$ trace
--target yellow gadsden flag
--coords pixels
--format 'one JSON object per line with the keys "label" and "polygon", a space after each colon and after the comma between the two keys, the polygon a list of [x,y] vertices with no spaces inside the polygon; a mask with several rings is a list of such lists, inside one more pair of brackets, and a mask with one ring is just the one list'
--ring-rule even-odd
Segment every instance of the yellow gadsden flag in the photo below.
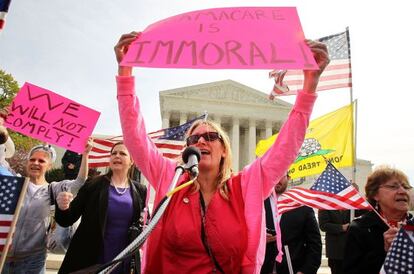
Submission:
{"label": "yellow gadsden flag", "polygon": [[[292,179],[322,173],[326,166],[324,158],[333,162],[336,167],[344,167],[353,165],[353,144],[352,140],[353,116],[353,112],[352,105],[348,105],[312,121],[310,123],[308,127],[304,142],[299,153],[298,157],[289,169],[289,173]],[[277,134],[265,140],[260,140],[256,148],[256,155],[261,156],[267,151],[277,138]]]}

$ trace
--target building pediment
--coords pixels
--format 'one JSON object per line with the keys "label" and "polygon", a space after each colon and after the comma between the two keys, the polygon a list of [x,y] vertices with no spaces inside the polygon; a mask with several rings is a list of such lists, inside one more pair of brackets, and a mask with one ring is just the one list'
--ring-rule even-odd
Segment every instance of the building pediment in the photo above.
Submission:
{"label": "building pediment", "polygon": [[291,108],[291,104],[285,102],[277,99],[273,101],[269,100],[267,94],[232,80],[225,80],[186,87],[162,91],[160,93],[160,98],[178,98],[198,100],[208,100],[213,102],[216,101],[221,103],[225,102],[241,104],[241,103],[248,104],[254,104],[286,108]]}

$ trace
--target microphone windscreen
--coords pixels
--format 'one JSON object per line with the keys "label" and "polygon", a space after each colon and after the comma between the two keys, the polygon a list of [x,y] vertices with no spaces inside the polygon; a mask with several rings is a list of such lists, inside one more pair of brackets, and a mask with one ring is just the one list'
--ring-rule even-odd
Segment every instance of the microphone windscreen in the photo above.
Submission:
{"label": "microphone windscreen", "polygon": [[182,158],[185,164],[186,163],[187,163],[190,156],[191,155],[195,155],[197,157],[197,161],[199,161],[201,157],[201,153],[199,149],[195,147],[187,147],[182,154]]}

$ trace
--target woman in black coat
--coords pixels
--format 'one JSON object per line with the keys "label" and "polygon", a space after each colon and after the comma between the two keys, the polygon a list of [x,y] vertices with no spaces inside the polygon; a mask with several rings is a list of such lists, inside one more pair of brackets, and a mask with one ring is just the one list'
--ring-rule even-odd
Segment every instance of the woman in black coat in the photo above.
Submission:
{"label": "woman in black coat", "polygon": [[[145,205],[146,188],[135,181],[131,180],[128,176],[128,172],[133,165],[130,155],[123,143],[117,143],[111,148],[110,170],[106,175],[98,176],[82,187],[75,199],[71,202],[72,196],[69,192],[60,193],[57,198],[58,208],[55,215],[57,223],[63,226],[69,226],[81,217],[81,222],[71,242],[61,267],[58,273],[68,273],[80,270],[98,264],[102,264],[110,261],[126,247],[132,240],[129,233],[132,225],[139,226],[142,213]],[[131,267],[131,262],[127,261],[120,266],[113,273],[130,273]],[[132,264],[139,266],[139,261]]]}
{"label": "woman in black coat", "polygon": [[347,235],[343,265],[344,273],[351,274],[377,274],[379,273],[391,244],[397,233],[400,226],[406,222],[413,219],[412,215],[408,213],[410,199],[409,194],[411,187],[405,174],[401,171],[390,167],[383,166],[378,168],[368,177],[365,189],[367,200],[376,210],[382,216],[380,217],[373,211],[369,212],[354,220],[351,224]]}

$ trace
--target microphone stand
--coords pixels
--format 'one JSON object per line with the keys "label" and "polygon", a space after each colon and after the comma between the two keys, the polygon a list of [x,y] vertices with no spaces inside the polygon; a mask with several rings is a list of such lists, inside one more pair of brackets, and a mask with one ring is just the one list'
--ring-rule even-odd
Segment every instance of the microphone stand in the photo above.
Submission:
{"label": "microphone stand", "polygon": [[[120,253],[113,259],[113,261],[100,267],[95,273],[103,274],[106,273],[110,273],[118,264],[122,262],[122,258],[126,257],[134,250],[142,246],[142,245],[148,237],[159,221],[164,213],[172,197],[173,196],[165,196],[160,202],[154,214],[149,223],[138,236],[135,240],[134,240]],[[177,183],[179,178],[184,172],[188,167],[181,165],[176,167],[175,174],[173,178],[168,192],[174,189]]]}

